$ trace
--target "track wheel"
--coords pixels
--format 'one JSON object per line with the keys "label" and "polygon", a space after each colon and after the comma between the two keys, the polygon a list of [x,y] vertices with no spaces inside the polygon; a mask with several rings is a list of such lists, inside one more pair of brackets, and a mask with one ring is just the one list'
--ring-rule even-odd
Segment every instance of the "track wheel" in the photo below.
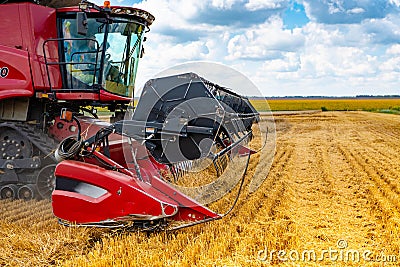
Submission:
{"label": "track wheel", "polygon": [[6,129],[2,128],[0,135],[0,158],[5,159],[21,159],[30,158],[32,154],[32,146],[28,139],[27,139],[14,130],[10,129]]}
{"label": "track wheel", "polygon": [[18,198],[21,199],[26,200],[30,200],[34,199],[36,195],[35,192],[35,187],[36,186],[28,184],[30,185],[25,185],[19,188],[18,193]]}
{"label": "track wheel", "polygon": [[50,198],[52,193],[55,188],[55,177],[54,173],[56,165],[57,164],[51,164],[53,165],[48,165],[41,169],[37,177],[37,188],[39,193],[42,198],[46,199]]}
{"label": "track wheel", "polygon": [[1,199],[15,199],[17,198],[18,190],[18,186],[17,186],[13,184],[9,184],[11,185],[6,185],[2,187],[1,186],[0,193]]}

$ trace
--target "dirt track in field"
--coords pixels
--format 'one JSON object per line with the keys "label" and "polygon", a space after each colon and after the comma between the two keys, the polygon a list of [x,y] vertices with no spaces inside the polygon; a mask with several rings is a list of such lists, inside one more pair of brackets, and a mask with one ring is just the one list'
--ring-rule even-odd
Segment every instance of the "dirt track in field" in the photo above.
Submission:
{"label": "dirt track in field", "polygon": [[52,216],[50,203],[46,201],[25,203],[21,202],[0,202],[2,217],[0,221],[0,265],[23,266],[47,266],[53,264],[72,266],[109,266],[113,264],[124,266],[303,266],[400,266],[400,116],[395,115],[360,112],[325,112],[314,114],[305,114],[276,117],[277,147],[273,165],[267,178],[259,190],[251,195],[244,195],[232,214],[222,220],[171,233],[145,234],[137,233],[121,234],[103,233],[80,228],[76,229],[60,227]]}

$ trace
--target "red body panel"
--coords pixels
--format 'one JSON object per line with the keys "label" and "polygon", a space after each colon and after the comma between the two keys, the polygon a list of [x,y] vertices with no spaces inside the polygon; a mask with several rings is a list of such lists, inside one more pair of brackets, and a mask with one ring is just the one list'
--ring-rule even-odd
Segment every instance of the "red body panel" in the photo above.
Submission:
{"label": "red body panel", "polygon": [[[22,3],[18,4],[5,4],[0,7],[0,16],[2,19],[0,26],[1,37],[0,42],[0,68],[5,67],[9,69],[7,77],[0,78],[0,99],[22,96],[33,96],[35,90],[45,91],[49,89],[48,79],[45,67],[43,53],[43,42],[49,38],[57,38],[56,19],[56,14],[55,9],[28,3]],[[50,67],[51,78],[51,83],[61,88],[61,78],[58,66]],[[58,61],[58,51],[57,44],[45,51],[50,59]]]}
{"label": "red body panel", "polygon": [[0,77],[0,99],[22,96],[20,97],[30,97],[34,94],[33,89],[30,71],[29,58],[29,52],[18,49],[0,45],[0,69],[5,70]]}
{"label": "red body panel", "polygon": [[100,90],[100,101],[104,102],[115,101],[123,101],[128,103],[128,102],[132,100],[131,98],[115,95],[108,92],[104,90]]}
{"label": "red body panel", "polygon": [[108,191],[100,197],[96,198],[74,192],[70,192],[55,190],[52,197],[52,202],[54,214],[58,217],[72,222],[83,223],[90,223],[122,219],[127,216],[132,216],[139,219],[152,219],[171,216],[177,212],[177,203],[171,199],[159,192],[149,185],[119,172],[107,170],[94,165],[75,161],[65,161],[57,165],[55,173],[57,177],[65,177],[79,180],[89,184],[93,184]]}
{"label": "red body panel", "polygon": [[[50,86],[48,80],[44,57],[43,45],[46,40],[53,38],[57,38],[56,15],[56,11],[55,9],[33,4],[25,4],[24,9],[21,9],[21,12],[26,12],[27,17],[26,26],[21,27],[23,34],[25,30],[27,32],[23,35],[31,37],[26,46],[30,48],[31,62],[34,85],[36,90],[48,90]],[[54,88],[62,88],[62,83],[59,66],[55,65],[49,67],[49,71],[51,83]],[[58,47],[56,42],[51,46],[45,46],[47,59],[49,62],[58,61]]]}
{"label": "red body panel", "polygon": [[152,220],[169,217],[174,220],[193,221],[197,221],[212,218],[219,218],[219,215],[211,211],[197,203],[154,176],[151,183],[140,181],[136,176],[132,176],[119,172],[105,169],[95,165],[76,161],[70,161],[66,160],[58,164],[55,173],[57,179],[66,178],[82,182],[99,187],[105,190],[103,194],[95,198],[78,192],[67,191],[63,190],[54,190],[52,196],[52,203],[54,215],[66,221],[77,223],[100,223],[108,221],[123,221],[129,218],[135,220]]}

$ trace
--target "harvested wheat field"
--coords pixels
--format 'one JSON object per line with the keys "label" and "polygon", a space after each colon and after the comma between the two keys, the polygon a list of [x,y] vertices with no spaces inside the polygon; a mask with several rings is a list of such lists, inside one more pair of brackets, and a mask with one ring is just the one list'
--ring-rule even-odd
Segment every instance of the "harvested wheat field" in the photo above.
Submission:
{"label": "harvested wheat field", "polygon": [[[58,225],[51,211],[51,204],[47,201],[34,202],[8,201],[0,202],[1,215],[0,224],[0,266],[47,266],[51,265],[72,266],[295,266],[398,266],[400,262],[400,116],[396,115],[361,112],[323,112],[315,114],[307,114],[276,117],[276,150],[273,164],[267,178],[258,191],[250,195],[243,194],[233,212],[222,220],[168,233],[135,233],[107,232],[82,228],[67,228]],[[254,163],[248,173],[254,172]]]}

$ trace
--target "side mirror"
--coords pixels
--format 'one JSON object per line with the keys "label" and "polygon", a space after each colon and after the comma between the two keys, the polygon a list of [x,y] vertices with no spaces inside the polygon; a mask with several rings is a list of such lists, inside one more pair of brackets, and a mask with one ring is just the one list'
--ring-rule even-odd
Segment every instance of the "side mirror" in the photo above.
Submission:
{"label": "side mirror", "polygon": [[88,30],[88,25],[87,16],[85,12],[78,12],[77,15],[77,33],[81,35],[85,35],[86,37]]}

